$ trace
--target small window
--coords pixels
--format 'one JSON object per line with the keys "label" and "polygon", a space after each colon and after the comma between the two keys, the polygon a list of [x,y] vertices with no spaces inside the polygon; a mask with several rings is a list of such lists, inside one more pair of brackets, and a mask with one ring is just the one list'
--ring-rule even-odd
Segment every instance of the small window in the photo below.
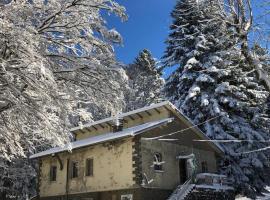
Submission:
{"label": "small window", "polygon": [[201,163],[202,169],[202,173],[204,173],[208,172],[208,166],[206,161],[204,161]]}
{"label": "small window", "polygon": [[93,160],[94,159],[90,158],[86,160],[86,173],[85,171],[86,174],[84,175],[89,176],[93,176]]}
{"label": "small window", "polygon": [[72,162],[71,165],[71,178],[77,178],[78,176],[79,167],[79,163],[77,162]]}
{"label": "small window", "polygon": [[121,200],[133,200],[133,195],[131,194],[124,194],[126,195],[121,195]]}
{"label": "small window", "polygon": [[162,163],[163,165],[162,159],[162,155],[159,153],[155,153],[154,158],[154,163],[153,161],[154,165],[154,170],[157,171],[162,171]]}
{"label": "small window", "polygon": [[50,181],[56,181],[57,171],[57,167],[55,166],[51,166],[50,171]]}

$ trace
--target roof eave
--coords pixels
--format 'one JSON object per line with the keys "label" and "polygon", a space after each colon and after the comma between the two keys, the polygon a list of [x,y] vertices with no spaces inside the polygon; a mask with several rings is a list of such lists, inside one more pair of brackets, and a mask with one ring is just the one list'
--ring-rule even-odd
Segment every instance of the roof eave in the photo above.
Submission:
{"label": "roof eave", "polygon": [[131,135],[125,135],[116,139],[111,139],[106,141],[102,141],[92,144],[82,146],[78,147],[75,147],[70,150],[66,149],[65,149],[55,152],[44,155],[39,156],[38,154],[40,153],[37,153],[37,155],[35,154],[29,157],[31,159],[35,159],[39,158],[38,159],[50,156],[55,156],[53,155],[66,152],[70,152],[70,153],[74,150],[75,150],[91,146],[101,144],[105,142],[110,142],[116,140],[132,137],[134,136]]}
{"label": "roof eave", "polygon": [[[161,107],[167,105],[172,104],[168,101],[164,101],[164,102],[159,103],[142,108],[131,111],[124,113],[121,114],[117,117],[125,117],[134,114],[139,113],[152,109]],[[83,130],[85,128],[91,128],[89,127],[94,126],[103,123],[111,121],[115,119],[115,117],[111,117],[107,118],[100,120],[94,122],[88,123],[80,127],[75,127],[70,129],[70,132],[74,132],[79,130]]]}
{"label": "roof eave", "polygon": [[192,123],[190,119],[186,116],[175,106],[170,102],[168,102],[169,109],[181,118],[189,127],[194,127],[192,128],[195,132],[195,133],[204,139],[208,141],[207,142],[219,155],[224,156],[225,154],[224,150],[218,145],[216,143],[212,142],[210,138],[203,133],[199,128]]}
{"label": "roof eave", "polygon": [[[80,146],[74,147],[70,149],[67,146],[67,145],[61,149],[61,147],[58,147],[52,148],[46,151],[48,151],[53,151],[53,149],[55,149],[59,148],[59,150],[57,150],[54,152],[47,153],[44,151],[33,155],[28,158],[33,159],[44,157],[51,156],[51,155],[65,152],[69,152],[68,151],[82,148],[86,147],[103,143],[121,139],[131,137],[135,137],[135,136],[150,130],[156,128],[160,127],[172,122],[174,118],[168,118],[160,121],[156,121],[156,124],[154,124],[151,126],[144,128],[140,130],[140,129],[135,132],[130,131],[125,134],[123,132],[123,135],[119,135],[118,137],[113,137],[109,139],[99,140],[101,141],[95,142],[90,142]],[[145,123],[145,125],[147,124],[149,123]],[[111,134],[113,133],[109,133],[107,134]]]}

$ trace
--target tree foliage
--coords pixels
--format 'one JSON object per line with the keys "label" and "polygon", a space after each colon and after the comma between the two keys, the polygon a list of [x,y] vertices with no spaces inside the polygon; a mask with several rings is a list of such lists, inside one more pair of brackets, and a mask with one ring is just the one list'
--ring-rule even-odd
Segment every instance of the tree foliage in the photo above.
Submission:
{"label": "tree foliage", "polygon": [[[81,121],[91,120],[91,112],[97,111],[96,107],[101,107],[102,112],[107,113],[114,109],[120,109],[123,105],[123,96],[121,89],[126,81],[125,71],[120,68],[115,60],[112,45],[122,41],[120,34],[115,30],[108,30],[100,13],[101,9],[115,14],[124,20],[126,20],[125,9],[113,0],[39,0],[33,1],[18,0],[14,1],[1,1],[0,6],[0,129],[0,198],[14,196],[20,199],[26,199],[28,195],[33,194],[33,179],[35,172],[27,156],[35,152],[51,146],[61,145],[69,140],[70,136],[68,129],[71,123],[75,124]],[[84,109],[91,104],[90,109]]]}
{"label": "tree foliage", "polygon": [[[173,21],[171,28],[171,32],[167,41],[167,48],[164,58],[164,62],[166,66],[178,65],[177,69],[169,78],[165,86],[166,96],[186,115],[196,124],[203,124],[200,128],[213,140],[227,140],[227,143],[221,143],[226,155],[221,163],[221,169],[232,181],[238,189],[252,195],[261,190],[265,183],[263,176],[264,168],[268,166],[267,152],[260,150],[268,146],[265,141],[269,140],[269,130],[270,120],[268,108],[269,98],[268,87],[264,77],[257,75],[264,70],[258,54],[254,53],[246,44],[246,32],[251,22],[241,15],[234,15],[234,11],[224,8],[223,1],[211,1],[179,0],[172,13]],[[244,2],[240,1],[230,1],[231,5],[238,5],[239,10]],[[249,4],[245,4],[246,9]]]}
{"label": "tree foliage", "polygon": [[162,99],[161,91],[164,85],[164,81],[161,77],[161,73],[159,69],[157,61],[153,58],[151,53],[148,49],[143,49],[135,59],[134,63],[128,66],[126,71],[129,78],[129,82],[130,88],[129,94],[127,96],[127,110],[132,110],[144,107],[149,105],[152,103],[156,103]]}

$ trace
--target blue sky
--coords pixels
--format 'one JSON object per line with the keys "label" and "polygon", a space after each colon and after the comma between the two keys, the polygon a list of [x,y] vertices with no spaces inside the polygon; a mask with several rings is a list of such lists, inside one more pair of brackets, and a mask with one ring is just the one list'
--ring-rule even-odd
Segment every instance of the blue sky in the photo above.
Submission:
{"label": "blue sky", "polygon": [[159,59],[162,56],[165,49],[165,45],[164,42],[168,35],[169,27],[171,20],[170,14],[177,0],[118,0],[117,2],[126,7],[129,17],[128,21],[122,22],[118,17],[109,16],[107,19],[108,26],[111,28],[115,28],[122,36],[124,40],[124,43],[122,47],[115,47],[115,49],[118,60],[127,64],[132,62],[137,55],[139,51],[145,48],[149,49],[152,53],[154,57]]}
{"label": "blue sky", "polygon": [[[142,49],[146,48],[150,50],[155,58],[160,59],[162,56],[166,47],[164,43],[169,33],[169,27],[171,23],[171,19],[170,14],[173,9],[174,5],[176,4],[176,0],[117,0],[117,2],[124,6],[127,10],[127,14],[129,15],[129,19],[125,22],[121,22],[121,20],[113,15],[106,17],[107,22],[109,28],[115,28],[122,36],[124,40],[123,46],[116,46],[115,49],[116,55],[119,61],[127,64],[132,63],[134,59]],[[253,9],[255,17],[255,21],[258,16],[262,14],[264,9],[261,5],[264,0],[256,0],[256,2],[252,1],[253,3]],[[251,34],[252,40],[259,41],[265,45],[267,44],[264,42],[256,35]],[[174,69],[172,68],[166,68],[164,76],[167,77]],[[260,19],[262,23],[265,20]]]}

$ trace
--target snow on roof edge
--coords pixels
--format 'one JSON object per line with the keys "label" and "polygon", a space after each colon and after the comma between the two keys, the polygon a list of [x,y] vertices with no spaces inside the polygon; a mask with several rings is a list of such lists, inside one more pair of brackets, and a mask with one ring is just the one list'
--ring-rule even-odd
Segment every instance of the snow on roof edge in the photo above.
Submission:
{"label": "snow on roof edge", "polygon": [[[175,105],[168,101],[168,105],[172,108],[186,120],[191,126],[195,126],[194,129],[195,129],[206,138],[210,141],[212,139],[208,137],[201,129],[196,126],[195,125],[191,120],[190,118],[189,118],[178,109]],[[216,142],[215,141],[211,141],[212,144],[223,154],[225,153],[224,149]]]}
{"label": "snow on roof edge", "polygon": [[118,132],[112,133],[112,132],[92,137],[91,137],[73,142],[71,144],[67,144],[63,147],[57,147],[49,149],[45,151],[34,154],[30,156],[30,159],[33,159],[50,155],[63,152],[72,150],[84,147],[101,143],[118,139],[121,139],[127,137],[133,137],[137,135],[145,132],[152,129],[171,122],[175,119],[173,118],[165,118],[167,119],[157,120],[159,121],[150,122],[136,126],[128,128],[120,132]]}
{"label": "snow on roof edge", "polygon": [[[141,108],[131,111],[125,113],[121,113],[118,117],[125,117],[134,114],[146,111],[152,109],[160,107],[167,105],[174,105],[167,101],[163,101],[163,102],[155,104]],[[73,132],[77,130],[81,130],[81,129],[89,127],[106,122],[111,121],[115,119],[115,117],[110,117],[96,121],[88,123],[87,123],[82,126],[75,127],[70,129],[71,132]]]}

